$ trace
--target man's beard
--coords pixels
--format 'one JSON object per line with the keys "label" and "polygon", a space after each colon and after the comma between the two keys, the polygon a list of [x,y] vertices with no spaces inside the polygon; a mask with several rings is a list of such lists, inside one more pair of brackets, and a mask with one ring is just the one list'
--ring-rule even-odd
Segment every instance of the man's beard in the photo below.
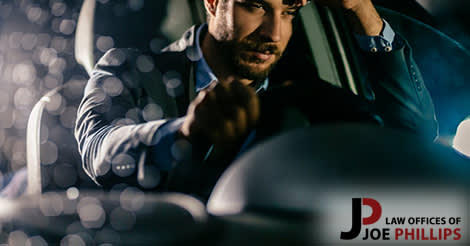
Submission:
{"label": "man's beard", "polygon": [[[264,80],[268,76],[279,60],[282,54],[279,48],[275,45],[260,41],[254,40],[246,39],[239,42],[232,41],[224,44],[223,43],[224,49],[227,53],[226,57],[227,57],[229,63],[232,67],[234,72],[241,78],[247,79],[255,81],[259,81]],[[274,57],[274,61],[271,62],[267,68],[262,69],[252,66],[252,64],[262,64],[268,61],[260,59],[255,56],[251,56],[246,53],[247,51],[265,53],[272,54]]]}

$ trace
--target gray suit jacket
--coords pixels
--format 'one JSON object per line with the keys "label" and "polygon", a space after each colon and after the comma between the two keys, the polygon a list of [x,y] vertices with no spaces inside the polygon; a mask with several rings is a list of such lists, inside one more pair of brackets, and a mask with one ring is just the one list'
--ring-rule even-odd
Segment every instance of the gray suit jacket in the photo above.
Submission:
{"label": "gray suit jacket", "polygon": [[[213,180],[209,181],[204,175],[213,171],[219,175],[221,171],[195,165],[189,168],[162,170],[155,169],[154,161],[149,153],[159,140],[156,136],[160,127],[170,119],[184,116],[191,97],[194,62],[198,59],[194,40],[196,27],[192,27],[184,33],[182,38],[163,50],[160,54],[142,54],[135,50],[123,49],[111,49],[99,60],[85,89],[85,93],[78,111],[75,133],[82,159],[83,167],[87,173],[96,183],[109,187],[117,183],[126,183],[164,190],[173,190],[190,193],[196,193],[207,187],[206,181],[213,185]],[[370,55],[370,76],[376,99],[373,104],[386,125],[409,129],[432,139],[436,136],[437,128],[432,102],[418,69],[412,58],[410,47],[406,46],[390,53]],[[341,99],[349,108],[342,111],[351,113],[358,104],[352,104],[343,98],[344,90],[332,88],[319,81],[323,85],[316,89],[318,98]],[[312,100],[312,104],[322,103],[320,100]],[[307,100],[302,104],[310,104]]]}

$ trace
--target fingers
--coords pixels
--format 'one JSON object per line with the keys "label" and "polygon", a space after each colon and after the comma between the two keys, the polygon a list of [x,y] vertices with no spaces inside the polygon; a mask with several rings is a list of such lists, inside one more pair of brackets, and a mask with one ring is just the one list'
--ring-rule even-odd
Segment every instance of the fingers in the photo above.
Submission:
{"label": "fingers", "polygon": [[224,83],[214,83],[207,88],[201,91],[188,108],[187,116],[180,131],[190,139],[195,137],[205,139],[213,143],[232,142],[245,136],[248,131],[255,125],[259,117],[259,104],[257,95],[251,87],[245,86],[238,82]]}
{"label": "fingers", "polygon": [[257,123],[259,116],[260,112],[259,99],[254,90],[250,87],[245,86],[237,81],[235,81],[230,84],[232,89],[237,96],[237,104],[241,106],[245,110],[247,122],[248,126],[253,127]]}
{"label": "fingers", "polygon": [[231,141],[243,136],[254,126],[259,116],[258,99],[257,95],[251,87],[245,86],[239,82],[235,81],[230,83],[218,84],[213,90],[216,95],[219,112],[221,112],[223,116],[220,126],[220,133],[219,138],[225,138]]}

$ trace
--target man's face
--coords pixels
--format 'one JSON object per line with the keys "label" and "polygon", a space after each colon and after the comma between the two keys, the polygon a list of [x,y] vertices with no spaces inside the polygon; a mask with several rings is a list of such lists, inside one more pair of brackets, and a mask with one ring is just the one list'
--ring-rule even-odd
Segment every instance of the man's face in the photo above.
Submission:
{"label": "man's face", "polygon": [[253,80],[260,80],[266,78],[269,73],[282,55],[292,34],[293,28],[293,20],[301,5],[297,1],[275,0],[219,0],[215,14],[209,23],[209,30],[224,50],[227,62],[233,71],[241,78]]}

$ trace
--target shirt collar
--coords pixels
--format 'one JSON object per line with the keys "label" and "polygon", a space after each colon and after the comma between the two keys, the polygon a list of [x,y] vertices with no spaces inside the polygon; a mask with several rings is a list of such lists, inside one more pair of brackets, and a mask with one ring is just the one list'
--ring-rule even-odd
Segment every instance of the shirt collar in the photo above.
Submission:
{"label": "shirt collar", "polygon": [[[195,77],[196,83],[195,88],[197,93],[198,92],[203,89],[206,88],[213,82],[217,79],[215,75],[207,63],[203,56],[200,44],[200,37],[201,33],[207,32],[207,25],[208,24],[204,23],[197,29],[195,38],[196,48],[196,57],[201,58],[196,61],[196,72]],[[267,90],[269,85],[269,81],[267,77],[262,84],[261,82],[260,87],[255,88],[257,93],[262,90]]]}

